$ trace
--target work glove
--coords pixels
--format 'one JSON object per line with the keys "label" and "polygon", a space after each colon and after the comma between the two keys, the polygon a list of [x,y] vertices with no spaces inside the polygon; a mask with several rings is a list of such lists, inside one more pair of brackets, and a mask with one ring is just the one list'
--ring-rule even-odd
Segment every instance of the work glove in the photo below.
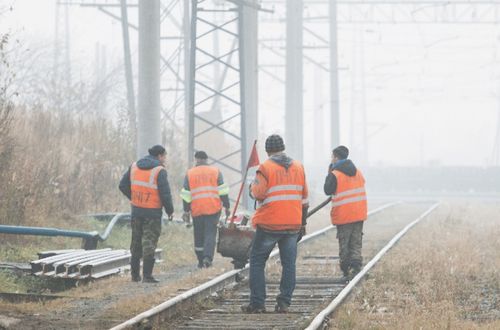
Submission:
{"label": "work glove", "polygon": [[302,237],[306,235],[306,227],[304,224],[300,229],[299,234],[297,238],[297,242],[299,242],[302,238]]}
{"label": "work glove", "polygon": [[229,208],[225,208],[225,213],[226,219],[230,217],[229,216],[231,215],[231,210]]}

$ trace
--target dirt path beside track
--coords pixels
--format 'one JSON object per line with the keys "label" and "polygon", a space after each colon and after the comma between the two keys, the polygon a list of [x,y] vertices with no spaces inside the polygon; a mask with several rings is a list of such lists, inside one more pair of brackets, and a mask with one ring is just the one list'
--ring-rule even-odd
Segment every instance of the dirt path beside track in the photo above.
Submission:
{"label": "dirt path beside track", "polygon": [[[217,256],[214,261],[214,267],[210,269],[198,270],[195,265],[178,267],[167,272],[154,274],[161,280],[160,284],[131,283],[128,275],[101,280],[63,293],[74,298],[62,299],[41,304],[32,303],[14,304],[0,303],[1,315],[7,317],[20,320],[15,329],[101,329],[110,327],[158,304],[186,290],[213,278],[226,271],[233,268],[228,259]],[[425,209],[425,205],[409,205],[404,206],[404,211],[399,207],[376,216],[366,222],[364,254],[366,259],[376,253],[390,237]],[[305,249],[300,253],[309,253],[338,255],[334,229],[326,238],[327,244],[323,244],[315,251]],[[329,225],[329,210],[325,208],[309,220],[308,231],[311,232]],[[336,277],[339,273],[338,267],[332,263],[331,267],[331,274]],[[401,213],[407,214],[402,218]]]}

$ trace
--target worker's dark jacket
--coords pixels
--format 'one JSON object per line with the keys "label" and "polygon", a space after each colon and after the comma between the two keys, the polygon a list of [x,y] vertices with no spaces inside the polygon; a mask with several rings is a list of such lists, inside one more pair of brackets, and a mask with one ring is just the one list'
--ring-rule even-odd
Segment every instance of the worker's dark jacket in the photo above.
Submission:
{"label": "worker's dark jacket", "polygon": [[[170,188],[167,177],[167,173],[165,169],[161,169],[158,175],[157,184],[161,201],[166,213],[169,215],[174,212]],[[157,218],[161,218],[162,214],[162,208],[154,209],[150,209],[142,208],[131,205],[132,209],[132,217]],[[130,166],[121,179],[119,186],[120,191],[130,200],[131,198],[131,191]],[[160,162],[154,157],[149,155],[139,160],[136,163],[139,168],[144,170],[151,169],[160,165]]]}
{"label": "worker's dark jacket", "polygon": [[336,176],[331,172],[334,170],[338,170],[346,175],[351,177],[356,175],[357,169],[351,160],[347,159],[348,160],[342,160],[337,163],[334,168],[333,164],[330,164],[328,175],[325,180],[324,187],[324,191],[326,195],[332,195],[336,193],[337,187],[337,180]]}

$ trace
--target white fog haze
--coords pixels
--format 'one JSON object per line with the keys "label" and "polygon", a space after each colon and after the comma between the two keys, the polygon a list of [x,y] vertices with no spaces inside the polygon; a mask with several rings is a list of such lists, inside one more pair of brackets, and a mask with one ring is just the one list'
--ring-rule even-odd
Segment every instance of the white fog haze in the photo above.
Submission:
{"label": "white fog haze", "polygon": [[[457,166],[484,166],[499,165],[493,158],[497,131],[497,118],[499,111],[500,72],[499,35],[495,25],[453,24],[340,24],[338,32],[341,135],[341,143],[351,145],[351,110],[354,90],[352,86],[354,67],[364,61],[364,104],[367,117],[368,159],[370,165],[393,165],[416,166],[434,165]],[[73,76],[84,75],[94,71],[97,47],[101,47],[109,71],[123,62],[120,23],[94,8],[74,5],[69,7],[70,47]],[[44,0],[2,1],[13,8],[0,21],[1,31],[9,31],[29,53],[39,48],[52,48],[54,41],[55,1]],[[315,160],[321,151],[327,155],[321,158],[328,161],[330,150],[315,150],[314,145],[312,118],[319,111],[328,112],[328,75],[315,73],[323,80],[321,100],[308,100],[317,92],[314,83],[314,66],[304,65],[305,155]],[[264,134],[283,131],[282,125],[284,102],[278,98],[271,103],[261,99],[259,107],[259,124]],[[283,85],[278,82],[266,80],[261,73],[261,80],[270,94],[283,96]],[[133,59],[137,60],[137,32],[131,29],[131,43]],[[130,22],[136,22],[137,9],[131,9]],[[364,45],[354,45],[363,33]],[[326,126],[322,139],[330,137]],[[267,58],[260,56],[259,61],[265,63]],[[323,107],[316,110],[315,105]]]}
{"label": "white fog haze", "polygon": [[0,329],[192,329],[351,329],[500,329],[500,239],[500,0],[0,0]]}
{"label": "white fog haze", "polygon": [[[449,167],[494,167],[499,165],[500,140],[500,37],[496,24],[443,22],[435,23],[391,23],[386,20],[379,23],[348,23],[340,13],[337,33],[339,100],[339,127],[340,143],[350,147],[350,156],[359,166],[377,170],[394,166],[434,168]],[[119,6],[97,8],[98,1],[64,1],[59,4],[58,40],[56,40],[56,1],[43,0],[37,1],[1,1],[5,12],[0,19],[0,31],[10,35],[10,47],[19,54],[10,65],[29,72],[53,72],[56,44],[59,58],[59,75],[65,70],[65,59],[69,58],[72,83],[95,84],[97,90],[105,85],[108,91],[98,107],[90,106],[86,111],[95,111],[117,123],[127,109],[122,30],[121,22],[109,15],[120,16]],[[325,16],[328,6],[304,1],[303,64],[303,160],[312,182],[320,189],[331,156],[330,71],[329,31],[327,21],[314,21],[314,17]],[[258,85],[257,90],[258,134],[258,148],[261,158],[265,158],[264,143],[266,136],[273,133],[285,135],[286,32],[284,19],[286,12],[282,2],[260,1],[263,11],[259,12]],[[184,57],[174,49],[183,43],[182,37],[175,38],[183,24],[182,10],[172,6],[171,13],[174,19],[161,26],[161,36],[170,36],[171,41],[160,46],[165,57],[176,60],[170,69],[162,68],[161,88],[175,92],[161,95],[162,106],[170,119],[162,121],[163,139],[174,138],[187,143],[186,125],[182,85],[178,79],[184,79]],[[130,49],[136,106],[138,89],[138,3],[129,1],[128,18],[130,25]],[[198,110],[210,118],[234,118],[234,105],[222,97],[209,108]],[[213,42],[200,41],[200,45],[210,47],[218,41],[220,55],[229,51],[233,41],[221,31]],[[229,153],[238,149],[236,141],[227,133],[225,137]],[[15,102],[31,99],[32,93],[21,88]],[[230,120],[223,126],[232,131],[239,131],[238,122]],[[211,85],[211,72],[201,72],[197,77]],[[215,61],[213,74],[224,76],[223,65]],[[231,68],[227,74],[226,86],[235,80]],[[235,154],[228,159],[234,167],[240,160]],[[183,146],[175,151],[184,158],[187,149]],[[224,21],[229,14],[216,14],[216,20]],[[197,102],[209,94],[202,90]],[[230,63],[239,63],[235,55]],[[162,11],[170,8],[162,4]],[[66,48],[65,30],[69,47]],[[291,146],[288,151],[294,157]],[[69,57],[64,52],[69,49]]]}

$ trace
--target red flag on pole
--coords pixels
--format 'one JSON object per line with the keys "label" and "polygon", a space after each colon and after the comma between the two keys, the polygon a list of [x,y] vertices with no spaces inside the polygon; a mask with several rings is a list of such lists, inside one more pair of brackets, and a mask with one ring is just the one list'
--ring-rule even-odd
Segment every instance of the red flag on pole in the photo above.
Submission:
{"label": "red flag on pole", "polygon": [[247,170],[247,172],[249,168],[256,166],[258,166],[260,163],[256,147],[256,143],[254,143],[251,153],[248,163]]}
{"label": "red flag on pole", "polygon": [[234,222],[235,214],[237,210],[241,196],[246,181],[249,168],[252,167],[259,165],[260,163],[258,155],[256,148],[256,143],[257,141],[255,139],[252,149],[250,157],[246,168],[240,188],[238,196],[234,207],[233,210],[230,220],[232,224]]}

